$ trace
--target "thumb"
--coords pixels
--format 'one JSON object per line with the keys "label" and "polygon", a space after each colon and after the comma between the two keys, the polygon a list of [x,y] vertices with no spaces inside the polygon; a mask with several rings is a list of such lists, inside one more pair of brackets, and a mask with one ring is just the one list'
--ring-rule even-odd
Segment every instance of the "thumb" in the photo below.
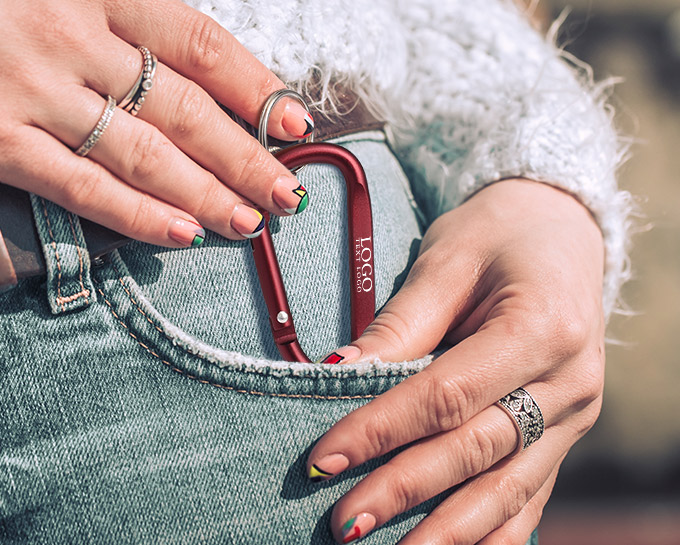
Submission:
{"label": "thumb", "polygon": [[[422,357],[430,353],[437,347],[448,331],[458,323],[470,304],[467,294],[471,293],[471,279],[474,275],[457,267],[449,261],[442,266],[441,259],[437,265],[424,253],[416,261],[403,287],[385,306],[381,312],[360,337],[349,345],[337,349],[321,359],[320,363],[334,364],[339,363],[353,363],[369,361],[403,361]],[[468,279],[458,284],[456,279]]]}

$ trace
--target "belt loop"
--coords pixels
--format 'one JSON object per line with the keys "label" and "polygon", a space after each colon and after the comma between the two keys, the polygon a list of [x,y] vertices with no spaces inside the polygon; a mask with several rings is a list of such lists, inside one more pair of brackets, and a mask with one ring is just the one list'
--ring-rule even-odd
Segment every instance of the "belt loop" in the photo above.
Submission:
{"label": "belt loop", "polygon": [[31,194],[31,201],[33,212],[47,267],[47,283],[48,301],[53,314],[60,314],[86,307],[97,299],[90,275],[90,258],[78,217],[44,198]]}

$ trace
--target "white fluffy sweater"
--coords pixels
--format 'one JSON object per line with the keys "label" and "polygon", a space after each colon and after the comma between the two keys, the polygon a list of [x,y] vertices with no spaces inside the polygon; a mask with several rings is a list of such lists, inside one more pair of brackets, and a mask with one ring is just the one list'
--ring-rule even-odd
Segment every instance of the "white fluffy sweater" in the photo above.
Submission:
{"label": "white fluffy sweater", "polygon": [[615,175],[623,152],[611,123],[611,112],[604,106],[603,87],[594,85],[586,70],[567,63],[554,45],[532,29],[525,15],[509,0],[471,2],[464,0],[185,0],[218,21],[264,63],[292,87],[303,91],[309,81],[321,77],[326,108],[333,108],[332,81],[353,89],[387,123],[393,146],[412,181],[415,195],[431,218],[454,207],[486,185],[506,177],[524,177],[553,184],[575,195],[591,210],[605,236],[606,262],[603,302],[607,317],[615,308],[619,290],[630,274],[627,260],[628,234],[632,205],[629,193],[618,190]]}

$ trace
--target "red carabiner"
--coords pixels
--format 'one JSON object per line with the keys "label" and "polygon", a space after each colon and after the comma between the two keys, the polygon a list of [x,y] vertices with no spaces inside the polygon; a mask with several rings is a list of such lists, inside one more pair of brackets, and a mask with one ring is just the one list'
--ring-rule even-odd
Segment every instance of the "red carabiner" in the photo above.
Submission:
{"label": "red carabiner", "polygon": [[[350,273],[351,335],[352,340],[356,340],[375,317],[375,290],[373,256],[373,235],[370,199],[364,171],[358,159],[348,150],[338,145],[326,143],[306,143],[288,147],[275,153],[276,158],[290,170],[311,163],[329,164],[338,168],[344,177],[347,186],[349,246]],[[288,361],[311,362],[300,346],[295,329],[269,227],[266,225],[261,235],[251,240],[254,258],[260,284],[268,310],[270,324],[275,342],[283,359]],[[270,216],[265,214],[267,224]]]}

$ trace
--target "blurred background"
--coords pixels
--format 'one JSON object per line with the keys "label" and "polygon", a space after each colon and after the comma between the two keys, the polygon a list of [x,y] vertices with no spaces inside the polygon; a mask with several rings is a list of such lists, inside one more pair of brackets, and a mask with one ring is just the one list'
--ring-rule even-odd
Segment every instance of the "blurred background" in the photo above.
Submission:
{"label": "blurred background", "polygon": [[529,0],[542,20],[553,20],[566,8],[571,10],[558,35],[560,44],[591,65],[598,80],[615,75],[623,80],[614,90],[612,101],[617,110],[616,121],[622,132],[635,138],[631,157],[620,173],[621,186],[637,196],[648,228],[635,236],[632,257],[635,279],[626,286],[623,296],[636,315],[612,318],[608,335],[623,342],[608,347],[604,406],[598,423],[572,450],[563,465],[552,499],[546,508],[540,532],[540,545],[680,545],[680,0]]}

